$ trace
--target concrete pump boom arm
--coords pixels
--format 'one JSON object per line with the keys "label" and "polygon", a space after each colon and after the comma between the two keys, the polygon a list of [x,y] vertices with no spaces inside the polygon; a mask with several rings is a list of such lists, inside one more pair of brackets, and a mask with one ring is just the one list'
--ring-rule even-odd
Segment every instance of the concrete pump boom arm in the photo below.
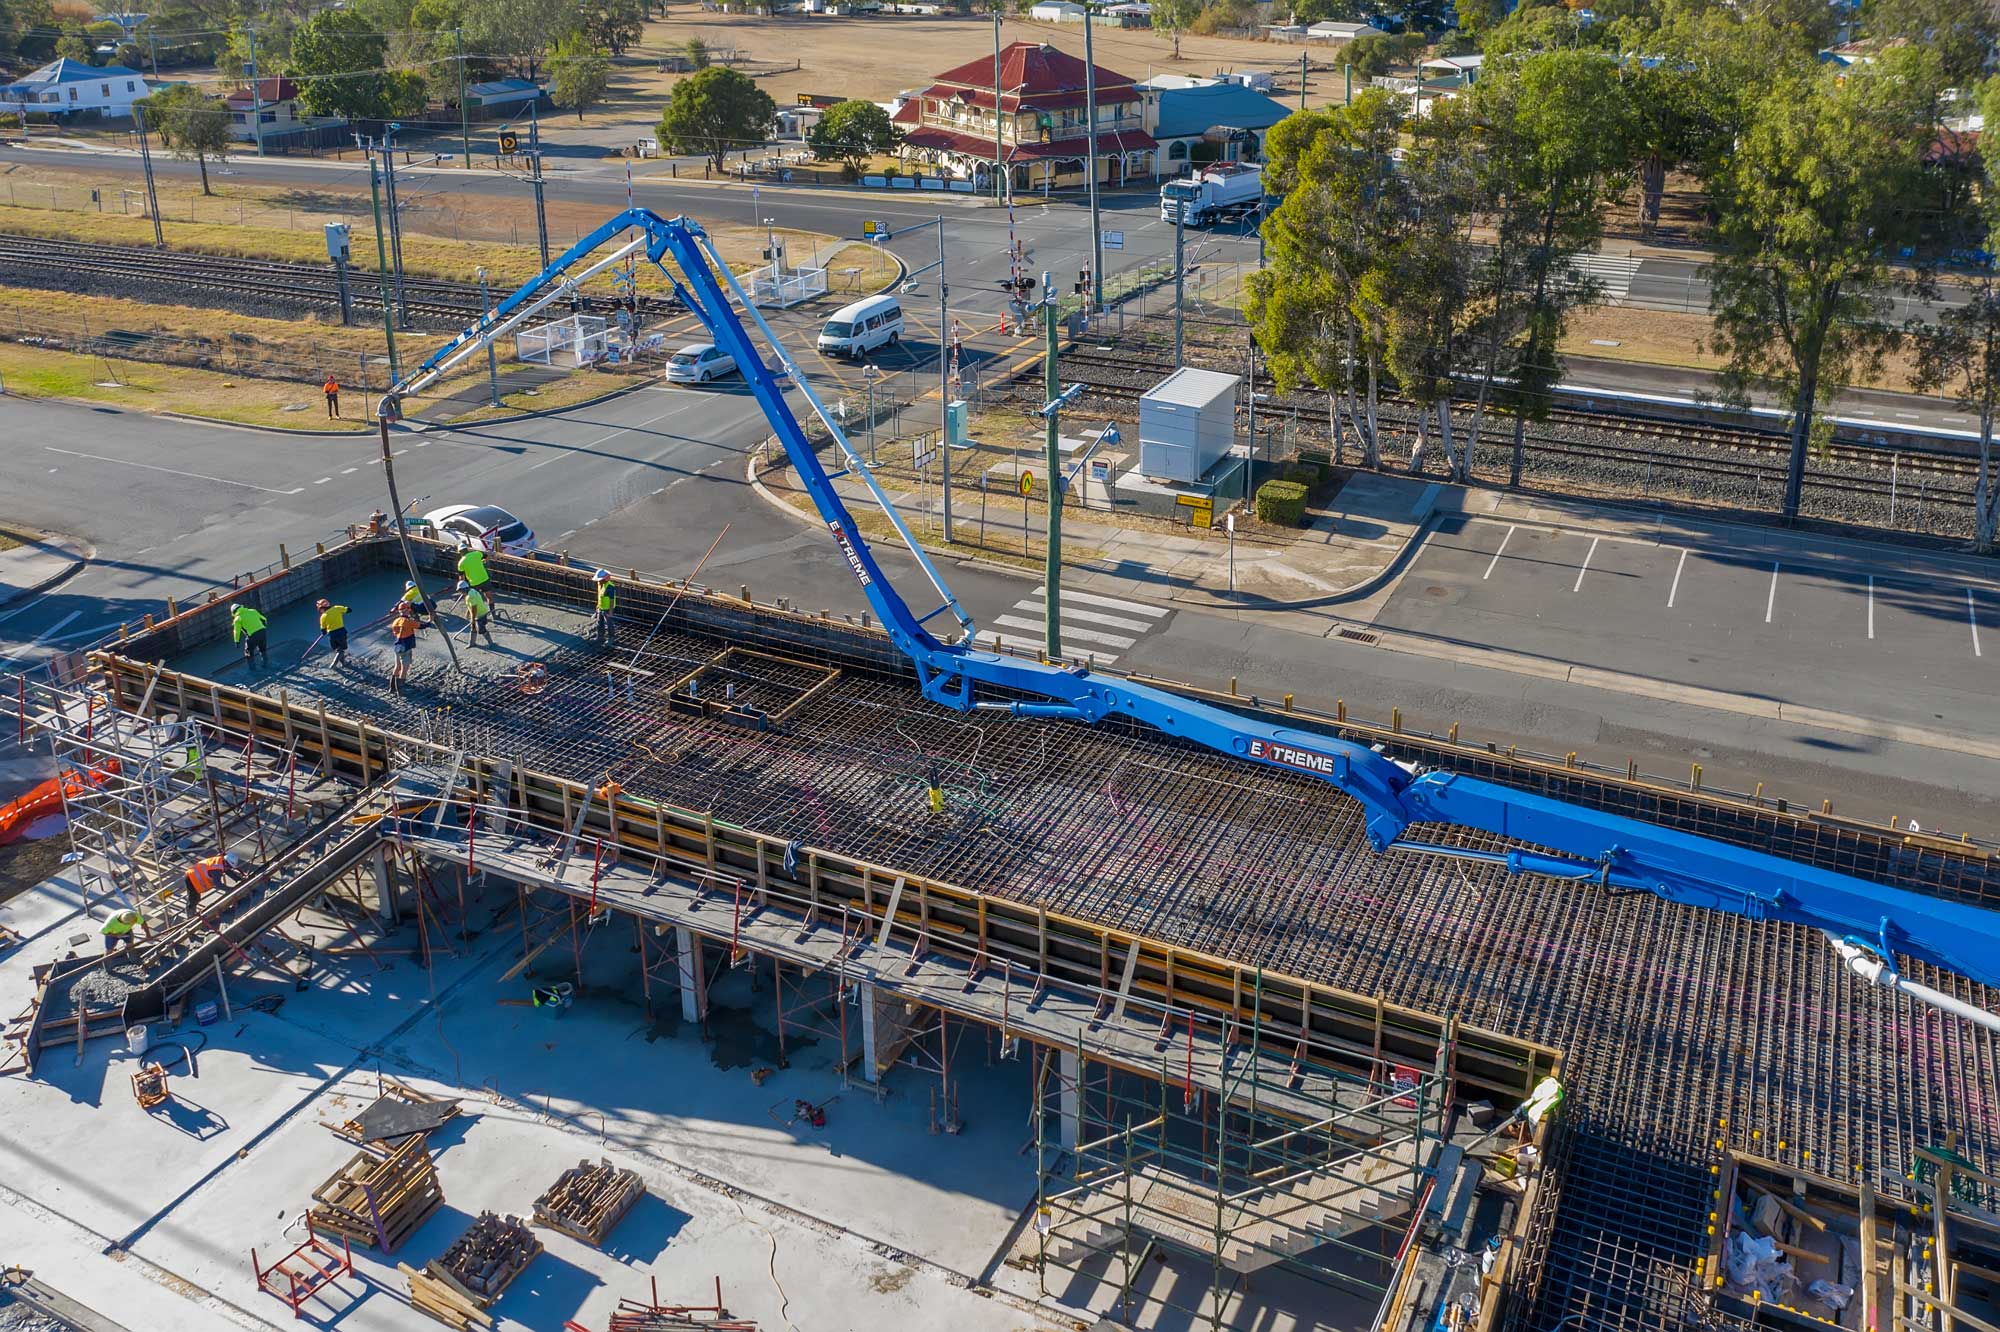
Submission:
{"label": "concrete pump boom arm", "polygon": [[[1876,959],[1879,977],[1857,964],[1854,970],[1890,985],[1899,953],[2000,988],[2000,912],[1897,888],[1466,776],[1413,770],[1363,745],[1246,716],[1120,677],[977,650],[974,625],[837,422],[832,418],[696,222],[631,208],[605,222],[385,394],[387,404],[424,385],[611,261],[592,262],[574,279],[567,275],[602,247],[636,231],[611,260],[643,252],[740,372],[890,639],[911,660],[922,695],[953,710],[1001,709],[1015,716],[1095,722],[1120,715],[1226,755],[1328,781],[1362,805],[1369,841],[1379,851],[1411,851],[1496,864],[1511,872],[1586,880],[1614,889],[1641,890],[1687,905],[1808,926]],[[919,617],[889,582],[834,483],[848,474],[861,480],[942,601]],[[1412,825],[1455,825],[1511,839],[1523,849],[1490,852],[1410,839]],[[784,396],[789,379],[833,438],[843,469],[830,475]],[[770,369],[731,301],[756,325],[780,369]],[[952,641],[941,640],[927,624],[947,612],[959,628]]]}

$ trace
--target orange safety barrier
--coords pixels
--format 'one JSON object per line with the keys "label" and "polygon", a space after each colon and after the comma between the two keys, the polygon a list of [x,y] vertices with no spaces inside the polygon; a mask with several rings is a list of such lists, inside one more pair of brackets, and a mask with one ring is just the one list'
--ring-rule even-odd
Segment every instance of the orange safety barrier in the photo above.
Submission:
{"label": "orange safety barrier", "polygon": [[87,785],[100,786],[119,770],[118,760],[109,758],[105,763],[82,774],[72,773],[41,783],[22,796],[0,808],[0,846],[8,845],[20,839],[34,822],[62,810],[66,799],[74,799],[82,795]]}

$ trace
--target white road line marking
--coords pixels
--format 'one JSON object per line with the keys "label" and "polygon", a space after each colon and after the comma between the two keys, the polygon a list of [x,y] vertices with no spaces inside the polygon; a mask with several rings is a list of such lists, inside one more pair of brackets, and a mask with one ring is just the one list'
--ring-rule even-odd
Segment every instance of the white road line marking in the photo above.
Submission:
{"label": "white road line marking", "polygon": [[1965,588],[1965,594],[1968,611],[1968,619],[1971,630],[1975,658],[1983,655],[1981,648],[1974,596],[1971,588]]}
{"label": "white road line marking", "polygon": [[1875,615],[1874,578],[1870,574],[1868,582],[1867,628],[1868,638],[1872,641],[1875,637]]}
{"label": "white road line marking", "polygon": [[[1099,643],[1118,648],[1130,648],[1136,640],[1130,637],[1065,627],[1062,635],[1066,644],[1070,640],[1092,643]],[[992,623],[1016,629],[1035,630],[1043,627],[1034,621],[1014,616],[1002,616],[995,619]]]}
{"label": "white road line marking", "polygon": [[[1031,638],[1018,635],[988,633],[980,634],[979,639],[981,646],[988,646],[997,641],[1001,646],[1028,652],[1039,652],[1046,646],[1041,636]],[[1118,659],[1118,654],[1091,651],[1089,655],[1096,665],[1105,666],[1115,663]]]}
{"label": "white road line marking", "polygon": [[359,469],[355,467],[350,467],[342,470],[341,475],[345,475],[352,474]]}
{"label": "white road line marking", "polygon": [[[1169,609],[1063,588],[1062,599],[1066,602],[1076,602],[1143,615],[1157,619],[1169,613]],[[1033,591],[1043,591],[1039,584]]]}
{"label": "white road line marking", "polygon": [[[1151,622],[1135,620],[1112,615],[1065,606],[1062,612],[1064,619],[1074,618],[1083,622],[1142,633],[1155,626]],[[1040,602],[1030,599],[1025,599],[1014,604],[1014,609],[1032,612],[1036,612],[1042,609]],[[1064,601],[1070,600],[1069,594],[1065,594]]]}
{"label": "white road line marking", "polygon": [[53,446],[43,446],[49,451],[71,456],[114,463],[222,484],[226,484],[261,492],[280,495],[294,495],[303,492],[303,487],[280,490],[245,482],[124,459],[64,449]]}
{"label": "white road line marking", "polygon": [[57,637],[38,640],[54,644],[106,633],[119,627],[122,622],[109,622],[81,631],[71,631]]}
{"label": "white road line marking", "polygon": [[1503,555],[1508,543],[1517,528],[1511,524],[1507,529],[1500,544],[1482,575],[1482,580],[1489,579],[1496,566],[1498,561]]}
{"label": "white road line marking", "polygon": [[1594,536],[1579,571],[1572,589],[1573,593],[1579,591],[1601,538]]}
{"label": "white road line marking", "polygon": [[1671,587],[1667,607],[1671,609],[1675,606],[1679,584],[1688,554],[1687,549],[1682,549],[1680,553]]}
{"label": "white road line marking", "polygon": [[22,646],[12,657],[0,657],[0,661],[13,660],[47,640],[83,613],[79,610],[71,612],[46,630],[41,635]]}
{"label": "white road line marking", "polygon": [[584,445],[560,449],[549,457],[529,467],[526,471],[534,471],[555,461],[571,457],[580,452],[586,452],[622,435],[638,430],[678,413],[677,407],[628,427],[622,427]]}
{"label": "white road line marking", "polygon": [[333,479],[330,477],[323,477],[316,480],[313,484],[316,485],[323,485],[328,483]]}
{"label": "white road line marking", "polygon": [[1778,582],[1780,564],[1774,561],[1764,620],[1768,623],[1772,622],[1775,603],[1775,594]]}

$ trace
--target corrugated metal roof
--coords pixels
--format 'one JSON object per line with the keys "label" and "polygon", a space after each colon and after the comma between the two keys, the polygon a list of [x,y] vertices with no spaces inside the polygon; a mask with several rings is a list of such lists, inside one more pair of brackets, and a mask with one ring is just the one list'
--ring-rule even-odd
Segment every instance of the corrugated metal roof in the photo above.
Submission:
{"label": "corrugated metal roof", "polygon": [[1200,135],[1214,125],[1261,132],[1290,115],[1290,109],[1272,98],[1234,83],[1218,83],[1204,86],[1164,90],[1159,93],[1158,122],[1154,137],[1164,139]]}
{"label": "corrugated metal roof", "polygon": [[1232,374],[1192,367],[1185,367],[1175,372],[1142,396],[1141,402],[1150,401],[1202,409],[1221,398],[1235,396],[1241,377]]}

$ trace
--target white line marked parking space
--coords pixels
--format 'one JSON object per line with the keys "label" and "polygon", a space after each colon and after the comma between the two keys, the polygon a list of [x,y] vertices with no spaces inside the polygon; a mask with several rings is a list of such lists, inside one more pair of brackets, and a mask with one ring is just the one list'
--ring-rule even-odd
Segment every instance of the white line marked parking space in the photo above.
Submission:
{"label": "white line marked parking space", "polygon": [[1504,534],[1502,540],[1491,559],[1482,576],[1482,580],[1489,580],[1508,543],[1516,529],[1514,525],[1510,525]]}
{"label": "white line marked parking space", "polygon": [[1688,552],[1684,547],[1679,555],[1666,606],[1671,609],[1675,606],[1681,578],[1688,556]]}
{"label": "white line marked parking space", "polygon": [[1599,537],[1593,536],[1588,550],[1583,561],[1571,592],[1579,591],[1584,578],[1587,573],[1600,541]]}
{"label": "white line marked parking space", "polygon": [[1874,576],[1869,574],[1868,579],[1867,624],[1867,635],[1870,640],[1875,639],[1875,615]]}
{"label": "white line marked parking space", "polygon": [[1976,607],[1973,590],[1966,587],[1965,592],[1969,625],[1971,630],[1973,650],[1976,658],[1982,656]]}
{"label": "white line marked parking space", "polygon": [[1771,622],[1773,618],[1780,566],[1779,562],[1773,562],[1771,579],[1764,619],[1767,624]]}

